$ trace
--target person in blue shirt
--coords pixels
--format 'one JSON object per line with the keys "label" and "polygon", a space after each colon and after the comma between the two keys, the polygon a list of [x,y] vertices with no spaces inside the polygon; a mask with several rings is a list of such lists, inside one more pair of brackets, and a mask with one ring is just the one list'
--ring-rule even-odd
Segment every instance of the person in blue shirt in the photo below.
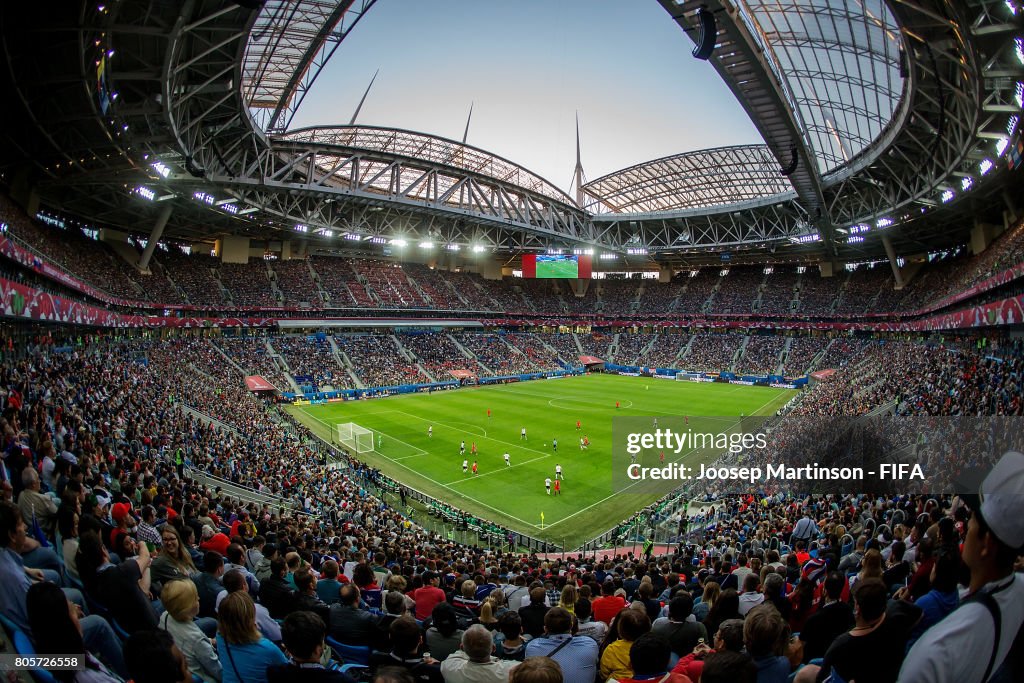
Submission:
{"label": "person in blue shirt", "polygon": [[287,664],[288,660],[277,646],[261,635],[256,625],[255,605],[247,593],[240,591],[230,594],[222,600],[218,610],[219,622],[217,640],[218,655],[222,665],[223,683],[267,683],[267,667]]}
{"label": "person in blue shirt", "polygon": [[571,614],[562,607],[553,607],[544,615],[544,635],[530,640],[526,647],[526,658],[539,657],[549,657],[560,664],[563,674],[563,683],[592,683],[596,677],[599,652],[598,643],[588,636],[578,636],[573,633],[575,622]]}
{"label": "person in blue shirt", "polygon": [[[914,604],[923,610],[922,616],[915,626],[907,643],[907,652],[922,634],[957,608],[959,604],[959,594],[957,589],[960,555],[955,551],[940,551],[933,566],[930,577],[931,590],[916,600]],[[909,589],[905,587],[897,591],[896,598],[909,599]]]}

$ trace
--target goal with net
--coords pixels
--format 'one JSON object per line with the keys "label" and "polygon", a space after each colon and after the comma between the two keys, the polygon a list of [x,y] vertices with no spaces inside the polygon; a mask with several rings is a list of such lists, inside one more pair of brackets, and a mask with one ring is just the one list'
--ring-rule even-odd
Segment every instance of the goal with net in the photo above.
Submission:
{"label": "goal with net", "polygon": [[337,424],[338,440],[343,446],[353,452],[360,454],[370,452],[374,450],[374,432],[353,422]]}

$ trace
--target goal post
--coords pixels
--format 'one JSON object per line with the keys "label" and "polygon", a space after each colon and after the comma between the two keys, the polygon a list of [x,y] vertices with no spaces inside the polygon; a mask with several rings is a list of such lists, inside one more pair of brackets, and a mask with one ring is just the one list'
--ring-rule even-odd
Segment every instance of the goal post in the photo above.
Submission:
{"label": "goal post", "polygon": [[366,453],[374,450],[374,432],[353,422],[339,423],[337,427],[338,441],[346,448],[356,453]]}

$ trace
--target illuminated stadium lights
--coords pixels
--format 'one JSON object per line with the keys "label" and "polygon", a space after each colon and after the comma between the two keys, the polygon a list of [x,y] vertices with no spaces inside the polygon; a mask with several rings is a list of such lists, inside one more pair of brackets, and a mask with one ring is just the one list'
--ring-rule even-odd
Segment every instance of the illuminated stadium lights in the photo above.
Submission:
{"label": "illuminated stadium lights", "polygon": [[997,156],[1001,157],[1005,151],[1008,145],[1009,141],[1007,137],[1001,137],[996,143],[996,148]]}
{"label": "illuminated stadium lights", "polygon": [[955,193],[952,189],[948,189],[943,191],[940,197],[941,202],[946,203],[950,202],[955,197]]}
{"label": "illuminated stadium lights", "polygon": [[164,178],[167,178],[171,172],[171,169],[165,164],[160,161],[157,161],[150,165],[158,174]]}
{"label": "illuminated stadium lights", "polygon": [[303,224],[296,224],[293,229],[297,232],[303,233],[307,233],[308,231],[308,226],[307,226]]}
{"label": "illuminated stadium lights", "polygon": [[791,237],[790,240],[792,243],[799,244],[813,243],[821,240],[820,234],[815,232],[815,233],[798,236]]}
{"label": "illuminated stadium lights", "polygon": [[630,248],[626,250],[628,255],[645,255],[649,252],[644,248]]}
{"label": "illuminated stadium lights", "polygon": [[849,232],[854,235],[863,233],[867,232],[871,230],[871,226],[864,224],[858,224],[850,227]]}
{"label": "illuminated stadium lights", "polygon": [[1005,4],[1009,10],[1010,14],[1015,16],[1017,12],[1017,8],[1014,0],[1005,0]]}
{"label": "illuminated stadium lights", "polygon": [[860,243],[864,241],[864,237],[860,236],[851,236],[847,238],[846,243],[849,244]]}
{"label": "illuminated stadium lights", "polygon": [[1008,135],[1013,135],[1016,129],[1019,122],[1019,116],[1014,115],[1009,118],[1007,122],[1006,131]]}
{"label": "illuminated stadium lights", "polygon": [[407,240],[399,238],[390,240],[392,245],[398,247],[406,247],[408,244]]}
{"label": "illuminated stadium lights", "polygon": [[215,202],[215,198],[211,195],[202,191],[198,191],[193,194],[193,198],[198,201],[212,206]]}
{"label": "illuminated stadium lights", "polygon": [[343,239],[350,241],[361,241],[362,237],[356,233],[347,232],[342,235]]}
{"label": "illuminated stadium lights", "polygon": [[560,255],[564,252],[562,249],[554,248],[549,248],[546,250],[546,254],[553,255]]}
{"label": "illuminated stadium lights", "polygon": [[876,228],[883,229],[889,227],[893,225],[893,220],[889,218],[881,218],[876,223]]}
{"label": "illuminated stadium lights", "polygon": [[603,253],[598,257],[602,260],[613,260],[617,258],[617,255],[612,253]]}
{"label": "illuminated stadium lights", "polygon": [[430,240],[426,240],[419,243],[419,247],[423,249],[432,249],[434,246],[433,242],[429,241]]}
{"label": "illuminated stadium lights", "polygon": [[471,248],[474,253],[481,253],[485,251],[486,251],[486,247],[485,247],[481,245],[475,245]]}
{"label": "illuminated stadium lights", "polygon": [[316,234],[326,237],[334,237],[334,231],[328,228],[320,228],[315,231]]}
{"label": "illuminated stadium lights", "polygon": [[571,252],[575,255],[593,255],[593,248],[574,248]]}
{"label": "illuminated stadium lights", "polygon": [[1024,107],[1024,81],[1018,81],[1016,85],[1015,96],[1015,100],[1019,108],[1020,107]]}
{"label": "illuminated stadium lights", "polygon": [[446,250],[453,252],[457,252],[461,249],[460,245],[452,243],[445,246]]}
{"label": "illuminated stadium lights", "polygon": [[1024,38],[1020,37],[1015,38],[1015,49],[1016,55],[1021,64],[1024,64]]}
{"label": "illuminated stadium lights", "polygon": [[966,191],[970,190],[973,185],[973,177],[967,176],[962,179],[961,184],[962,191]]}
{"label": "illuminated stadium lights", "polygon": [[375,236],[369,239],[371,244],[386,244],[389,242],[386,238],[379,236]]}
{"label": "illuminated stadium lights", "polygon": [[146,187],[142,186],[135,187],[135,193],[144,198],[150,201],[154,201],[156,196],[154,191]]}
{"label": "illuminated stadium lights", "polygon": [[993,168],[993,163],[987,159],[983,159],[979,164],[979,171],[982,176],[986,174]]}
{"label": "illuminated stadium lights", "polygon": [[234,204],[223,204],[220,208],[229,214],[236,215],[239,211],[238,207]]}

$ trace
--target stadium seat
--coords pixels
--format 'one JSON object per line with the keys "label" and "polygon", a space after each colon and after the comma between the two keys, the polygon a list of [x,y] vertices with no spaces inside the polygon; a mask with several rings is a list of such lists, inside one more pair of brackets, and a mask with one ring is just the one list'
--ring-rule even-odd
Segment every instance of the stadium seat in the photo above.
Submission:
{"label": "stadium seat", "polygon": [[336,657],[344,663],[368,666],[372,649],[368,646],[358,646],[343,644],[329,636],[325,640],[328,645]]}
{"label": "stadium seat", "polygon": [[[10,635],[13,646],[16,653],[22,655],[35,655],[36,653],[31,640],[25,632],[20,629],[9,619],[4,615],[0,613],[0,622]],[[30,671],[33,679],[39,683],[56,683],[56,679],[45,669],[37,668]]]}

